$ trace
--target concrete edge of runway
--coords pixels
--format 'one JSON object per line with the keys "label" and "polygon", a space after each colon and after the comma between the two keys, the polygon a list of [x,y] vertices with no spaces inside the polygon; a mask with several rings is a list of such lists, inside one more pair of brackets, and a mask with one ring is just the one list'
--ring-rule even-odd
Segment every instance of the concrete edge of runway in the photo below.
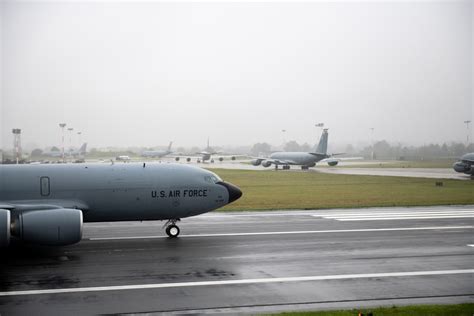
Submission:
{"label": "concrete edge of runway", "polygon": [[129,314],[121,314],[124,315],[158,315],[164,313],[174,315],[225,314],[231,315],[246,314],[275,314],[289,312],[331,311],[332,310],[352,310],[396,306],[429,305],[448,305],[470,303],[474,302],[474,293],[469,294],[440,296],[403,297],[393,298],[385,298],[358,300],[307,302],[294,303],[290,304],[283,303],[279,304],[235,306],[231,307],[224,307],[196,309],[169,310],[157,311],[151,311]]}

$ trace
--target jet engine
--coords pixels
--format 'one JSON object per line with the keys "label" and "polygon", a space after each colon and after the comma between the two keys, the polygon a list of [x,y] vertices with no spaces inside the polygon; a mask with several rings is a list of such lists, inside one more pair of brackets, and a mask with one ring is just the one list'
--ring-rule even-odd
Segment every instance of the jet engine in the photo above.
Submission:
{"label": "jet engine", "polygon": [[263,167],[268,168],[266,167],[270,167],[272,163],[270,162],[272,161],[262,161],[262,163],[261,163]]}
{"label": "jet engine", "polygon": [[254,159],[249,162],[254,166],[259,166],[261,164],[262,160],[260,159]]}
{"label": "jet engine", "polygon": [[327,163],[329,166],[335,166],[340,162],[337,160],[328,160]]}
{"label": "jet engine", "polygon": [[458,172],[467,173],[469,170],[470,172],[471,167],[470,165],[459,161],[459,162],[454,163],[453,168],[454,170]]}
{"label": "jet engine", "polygon": [[177,161],[177,163],[180,159],[180,157],[175,157],[175,161]]}
{"label": "jet engine", "polygon": [[219,157],[218,159],[221,163],[224,159],[223,157]]}
{"label": "jet engine", "polygon": [[189,158],[186,158],[186,161],[189,162],[191,161],[191,158],[187,157]]}
{"label": "jet engine", "polygon": [[8,246],[10,241],[10,211],[5,209],[0,209],[0,248]]}
{"label": "jet engine", "polygon": [[51,209],[49,210],[43,210],[23,212],[13,222],[11,229],[12,235],[26,242],[35,244],[57,246],[68,245],[76,243],[80,241],[82,237],[82,232],[83,222],[82,211],[75,209]]}
{"label": "jet engine", "polygon": [[236,160],[236,158],[237,157],[233,156],[232,155],[231,160]]}

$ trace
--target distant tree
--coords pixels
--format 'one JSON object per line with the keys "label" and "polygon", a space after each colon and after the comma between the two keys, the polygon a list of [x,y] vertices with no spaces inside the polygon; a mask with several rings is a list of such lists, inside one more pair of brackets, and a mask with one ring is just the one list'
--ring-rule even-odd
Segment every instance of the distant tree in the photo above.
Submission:
{"label": "distant tree", "polygon": [[296,152],[301,151],[300,149],[300,145],[295,141],[288,141],[284,146],[284,151],[291,152]]}
{"label": "distant tree", "polygon": [[252,156],[257,156],[261,154],[267,154],[271,152],[271,146],[267,143],[257,143],[253,145],[250,152]]}
{"label": "distant tree", "polygon": [[304,143],[304,144],[300,146],[300,150],[304,152],[311,152],[313,147],[307,143]]}
{"label": "distant tree", "polygon": [[354,153],[355,150],[354,149],[353,145],[349,144],[348,144],[345,149],[345,153],[351,154]]}
{"label": "distant tree", "polygon": [[43,151],[40,149],[34,149],[31,153],[31,157],[37,157],[42,155]]}
{"label": "distant tree", "polygon": [[51,151],[57,152],[61,151],[60,150],[58,147],[54,146],[51,148]]}

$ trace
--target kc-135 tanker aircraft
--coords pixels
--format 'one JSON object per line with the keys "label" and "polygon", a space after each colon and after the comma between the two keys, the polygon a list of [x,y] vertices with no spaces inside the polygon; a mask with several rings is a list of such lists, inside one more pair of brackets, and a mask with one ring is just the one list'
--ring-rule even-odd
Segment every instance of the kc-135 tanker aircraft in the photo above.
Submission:
{"label": "kc-135 tanker aircraft", "polygon": [[217,209],[240,198],[242,193],[239,188],[220,179],[215,173],[189,165],[144,163],[142,164],[113,164],[109,165],[97,164],[29,165],[0,165],[0,247],[8,246],[11,238],[16,238],[32,244],[47,245],[67,245],[79,242],[82,237],[83,222],[133,221],[150,220],[166,220],[166,232],[170,238],[178,236],[180,231],[176,223],[182,218],[198,215]]}
{"label": "kc-135 tanker aircraft", "polygon": [[319,142],[312,152],[276,152],[271,154],[269,158],[263,157],[255,157],[250,163],[255,166],[261,165],[264,167],[270,167],[273,163],[277,169],[278,165],[282,165],[284,169],[290,169],[290,165],[300,165],[302,170],[306,170],[311,167],[315,166],[317,162],[324,161],[331,166],[336,166],[340,161],[345,160],[362,159],[358,157],[334,158],[334,156],[343,154],[342,153],[332,154],[327,154],[328,138],[328,129],[324,129]]}

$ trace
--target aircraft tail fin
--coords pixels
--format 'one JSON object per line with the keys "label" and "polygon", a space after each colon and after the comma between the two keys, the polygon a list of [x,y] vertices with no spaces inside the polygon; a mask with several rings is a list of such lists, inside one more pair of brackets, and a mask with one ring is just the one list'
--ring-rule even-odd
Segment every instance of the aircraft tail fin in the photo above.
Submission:
{"label": "aircraft tail fin", "polygon": [[78,152],[82,155],[86,153],[87,147],[87,143],[84,143],[80,148]]}
{"label": "aircraft tail fin", "polygon": [[173,142],[174,141],[170,141],[169,145],[167,150],[170,151],[171,151],[172,146]]}
{"label": "aircraft tail fin", "polygon": [[327,154],[328,136],[328,129],[323,129],[323,132],[320,138],[319,144],[317,146],[314,151],[315,153],[322,154]]}

